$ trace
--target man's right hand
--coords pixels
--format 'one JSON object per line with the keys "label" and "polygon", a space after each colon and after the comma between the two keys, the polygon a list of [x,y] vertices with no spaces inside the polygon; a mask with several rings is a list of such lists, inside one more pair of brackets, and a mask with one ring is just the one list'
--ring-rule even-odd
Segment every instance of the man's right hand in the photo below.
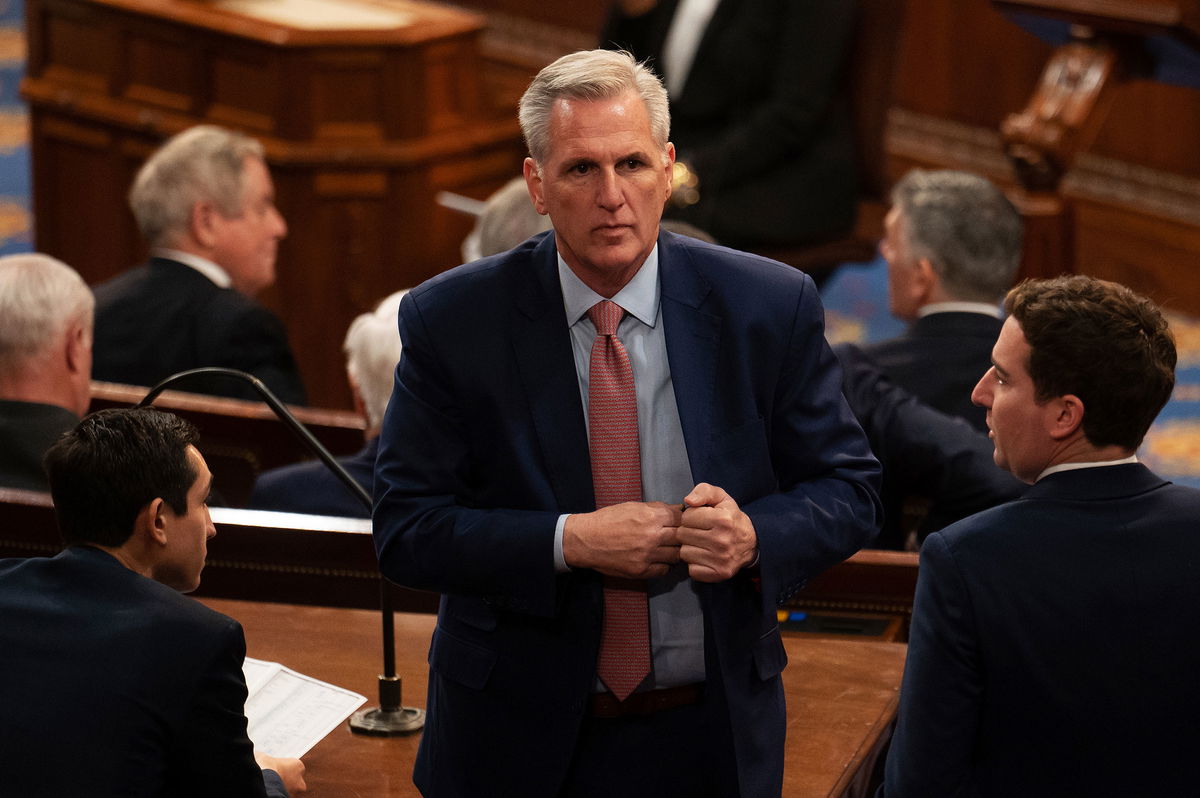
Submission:
{"label": "man's right hand", "polygon": [[587,513],[569,515],[564,526],[562,552],[567,565],[573,568],[591,568],[609,576],[634,579],[656,578],[665,575],[669,567],[679,561],[679,546],[674,541],[676,530],[681,521],[680,505],[668,505],[664,503],[626,502]]}
{"label": "man's right hand", "polygon": [[294,795],[306,791],[307,787],[304,778],[305,766],[300,759],[275,757],[255,750],[254,755],[256,761],[260,768],[272,770],[278,773],[289,795]]}

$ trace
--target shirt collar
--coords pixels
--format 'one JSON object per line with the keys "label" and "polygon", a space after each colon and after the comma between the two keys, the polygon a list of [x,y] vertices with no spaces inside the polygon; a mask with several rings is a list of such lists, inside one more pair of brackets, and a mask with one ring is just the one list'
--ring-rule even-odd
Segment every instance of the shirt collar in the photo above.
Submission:
{"label": "shirt collar", "polygon": [[923,317],[937,313],[956,312],[974,313],[991,316],[995,318],[1002,318],[1002,312],[997,304],[979,302],[949,301],[928,304],[920,308],[917,313],[918,317]]}
{"label": "shirt collar", "polygon": [[[658,277],[658,248],[656,244],[631,280],[611,299],[628,313],[649,327],[655,326],[658,312],[660,293]],[[572,271],[560,254],[557,254],[558,272],[568,323],[571,327],[582,318],[593,305],[605,299],[590,288]]]}
{"label": "shirt collar", "polygon": [[1139,463],[1136,454],[1124,458],[1108,461],[1084,462],[1077,462],[1063,463],[1048,467],[1040,473],[1035,482],[1039,481],[1050,474],[1073,470],[1121,465]]}
{"label": "shirt collar", "polygon": [[163,258],[178,262],[188,266],[199,272],[219,287],[228,288],[232,287],[232,280],[228,273],[215,263],[209,260],[190,253],[168,248],[159,248],[152,251],[154,256]]}

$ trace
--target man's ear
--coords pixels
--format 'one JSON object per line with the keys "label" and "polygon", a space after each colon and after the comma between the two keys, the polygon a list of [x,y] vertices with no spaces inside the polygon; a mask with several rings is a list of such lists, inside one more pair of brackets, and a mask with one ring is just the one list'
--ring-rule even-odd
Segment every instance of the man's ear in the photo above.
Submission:
{"label": "man's ear", "polygon": [[168,520],[165,515],[168,507],[162,498],[156,498],[141,508],[135,520],[134,535],[140,535],[146,543],[161,546],[165,546],[167,542],[167,534]]}
{"label": "man's ear", "polygon": [[916,264],[914,278],[912,282],[914,293],[919,293],[918,299],[920,305],[929,303],[939,282],[939,277],[931,261],[927,258],[919,258]]}
{"label": "man's ear", "polygon": [[1048,432],[1054,440],[1064,440],[1081,431],[1085,410],[1082,400],[1077,396],[1072,394],[1068,394],[1051,400],[1051,413],[1047,419],[1048,427]]}
{"label": "man's ear", "polygon": [[666,181],[667,185],[665,193],[664,202],[670,199],[674,189],[674,182],[673,178],[674,172],[673,168],[677,155],[673,142],[667,142],[665,150],[665,168],[667,180]]}
{"label": "man's ear", "polygon": [[218,210],[213,203],[206,201],[198,201],[192,205],[189,221],[189,228],[192,238],[205,249],[213,248],[218,240],[217,222]]}
{"label": "man's ear", "polygon": [[544,199],[543,184],[539,166],[532,157],[526,157],[523,166],[523,173],[529,195],[538,214],[547,215]]}
{"label": "man's ear", "polygon": [[83,320],[77,320],[69,326],[66,338],[66,360],[69,371],[73,373],[79,373],[86,370],[90,379],[91,359],[89,355],[92,343],[92,334]]}

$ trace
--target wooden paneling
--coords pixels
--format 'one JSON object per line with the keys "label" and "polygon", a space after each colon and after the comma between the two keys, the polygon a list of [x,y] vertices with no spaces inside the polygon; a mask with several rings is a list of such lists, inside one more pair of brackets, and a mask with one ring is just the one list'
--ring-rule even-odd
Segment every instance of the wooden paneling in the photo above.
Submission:
{"label": "wooden paneling", "polygon": [[290,235],[279,246],[278,283],[259,298],[285,321],[314,406],[350,408],[341,343],[349,322],[390,292],[413,285],[459,262],[459,249],[472,220],[436,205],[435,194],[446,189],[481,199],[520,171],[523,152],[513,106],[497,107],[485,94],[481,16],[439,5],[397,0],[378,4],[404,13],[411,24],[380,30],[310,30],[257,20],[222,10],[222,3],[186,0],[28,0],[26,8],[30,56],[23,92],[30,105],[37,248],[62,258],[95,284],[143,260],[145,252],[124,199],[134,173],[146,156],[168,136],[197,123],[214,122],[248,132],[263,142]]}
{"label": "wooden paneling", "polygon": [[983,174],[1006,188],[1027,218],[1026,273],[1037,275],[1078,272],[1121,280],[1184,312],[1200,313],[1200,95],[1200,91],[1126,76],[1113,81],[1104,103],[1057,186],[1043,192],[1024,190],[1008,159],[1000,132],[1005,119],[1025,108],[1054,49],[1005,17],[995,6],[1056,7],[1068,18],[1086,11],[1096,20],[1107,13],[1129,16],[1130,27],[1151,10],[1158,16],[1169,7],[1196,6],[1193,2],[1134,3],[1081,0],[1043,2],[968,0],[906,0],[908,15],[886,138],[889,176],[894,180],[913,166],[966,169]]}

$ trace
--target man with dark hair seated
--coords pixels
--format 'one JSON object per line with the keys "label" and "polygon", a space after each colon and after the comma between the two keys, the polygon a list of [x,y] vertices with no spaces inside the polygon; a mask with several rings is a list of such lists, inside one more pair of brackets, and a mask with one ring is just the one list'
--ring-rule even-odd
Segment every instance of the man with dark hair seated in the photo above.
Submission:
{"label": "man with dark hair seated", "polygon": [[89,416],[51,448],[45,459],[60,530],[67,547],[58,557],[0,560],[0,708],[0,756],[3,760],[0,792],[23,798],[77,796],[128,798],[135,796],[282,796],[305,789],[302,762],[255,753],[245,728],[244,635],[239,623],[179,594],[198,587],[208,539],[216,534],[205,502],[213,479],[196,446],[197,433],[190,423],[150,408],[103,411]]}
{"label": "man with dark hair seated", "polygon": [[1193,756],[1199,742],[1200,693],[1195,686],[1200,650],[1190,636],[1200,625],[1200,533],[1200,491],[1166,482],[1137,461],[1136,449],[1173,390],[1177,354],[1167,323],[1154,303],[1119,285],[1079,275],[1023,283],[1008,294],[1007,318],[992,353],[993,365],[975,386],[973,400],[985,409],[996,463],[1031,486],[1022,498],[963,520],[927,537],[922,552],[897,724],[886,765],[886,798],[941,796],[1114,796],[1181,796],[1197,794]]}

